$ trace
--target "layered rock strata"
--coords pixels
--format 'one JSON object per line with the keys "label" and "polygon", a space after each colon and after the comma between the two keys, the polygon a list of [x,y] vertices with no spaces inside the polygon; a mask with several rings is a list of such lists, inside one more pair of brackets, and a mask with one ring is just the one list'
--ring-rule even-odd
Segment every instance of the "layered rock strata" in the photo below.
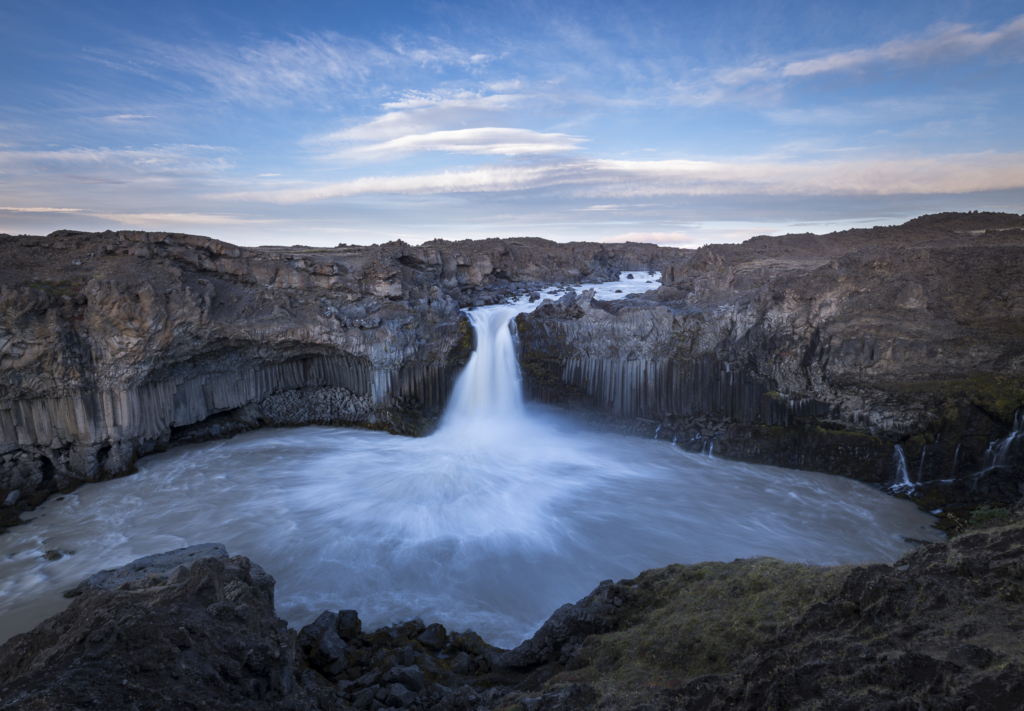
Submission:
{"label": "layered rock strata", "polygon": [[135,458],[174,443],[224,436],[262,425],[353,424],[407,433],[423,432],[440,413],[472,345],[472,330],[458,308],[494,302],[545,284],[614,279],[620,267],[656,262],[672,251],[647,245],[558,244],[536,239],[452,243],[438,241],[416,248],[399,242],[371,247],[245,249],[207,238],[180,234],[132,232],[81,233],[61,230],[46,237],[0,236],[0,500],[0,528],[14,522],[21,507],[36,505],[52,491],[129,472]]}
{"label": "layered rock strata", "polygon": [[564,605],[528,640],[513,650],[497,650],[471,631],[449,633],[442,625],[415,620],[365,632],[356,610],[326,611],[296,634],[273,614],[273,579],[252,562],[213,544],[152,556],[82,582],[69,609],[0,646],[0,709],[74,708],[355,709],[409,708],[418,711],[624,709],[886,709],[989,710],[1018,708],[1024,693],[1024,510],[992,510],[962,525],[952,540],[920,547],[892,565],[820,567],[761,558],[651,569],[631,580],[605,581],[577,603]]}
{"label": "layered rock strata", "polygon": [[538,399],[596,407],[637,424],[637,430],[674,440],[691,449],[746,460],[839,473],[875,482],[900,483],[901,456],[910,485],[942,481],[953,499],[987,498],[1011,505],[1024,491],[1023,438],[996,468],[985,464],[990,445],[1013,434],[1015,413],[1024,403],[1024,220],[1014,214],[953,215],[919,218],[899,227],[849,231],[822,236],[757,237],[739,245],[714,245],[696,250],[664,268],[661,288],[614,303],[569,295],[517,318],[527,389]]}

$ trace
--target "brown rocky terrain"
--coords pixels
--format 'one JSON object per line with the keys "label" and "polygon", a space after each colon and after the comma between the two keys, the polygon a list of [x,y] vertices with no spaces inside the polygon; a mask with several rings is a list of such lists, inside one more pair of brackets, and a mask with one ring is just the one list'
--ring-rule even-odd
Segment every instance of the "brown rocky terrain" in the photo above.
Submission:
{"label": "brown rocky terrain", "polygon": [[992,461],[991,444],[1012,434],[1016,413],[1024,404],[1024,222],[1019,215],[991,214],[928,215],[900,226],[817,235],[758,237],[737,245],[712,245],[688,253],[665,269],[660,289],[614,303],[570,296],[518,317],[524,374],[535,397],[608,412],[649,435],[655,433],[696,451],[713,449],[716,456],[831,472],[885,484],[898,483],[898,445],[917,495],[930,509],[945,504],[965,506],[989,501],[1011,506],[1024,492],[1024,437],[1018,437],[999,462]]}
{"label": "brown rocky terrain", "polygon": [[558,244],[540,239],[433,242],[418,248],[398,242],[381,246],[323,249],[288,247],[242,248],[204,237],[168,233],[59,231],[45,237],[0,237],[0,527],[16,523],[18,514],[58,490],[131,471],[134,459],[173,443],[230,435],[260,425],[349,424],[409,433],[422,432],[440,412],[472,345],[472,333],[459,307],[490,303],[545,284],[615,279],[620,268],[654,263],[675,251],[648,245]]}
{"label": "brown rocky terrain", "polygon": [[574,709],[731,709],[1016,711],[1024,705],[1024,509],[1013,512],[992,510],[977,516],[949,541],[920,547],[892,565],[820,567],[761,558],[652,569],[631,580],[605,581],[578,603],[561,606],[533,637],[513,650],[497,650],[472,632],[452,632],[417,620],[364,632],[356,610],[327,611],[297,634],[273,614],[274,580],[249,560],[211,544],[149,557],[82,582],[69,609],[0,646],[0,709],[158,708],[223,709],[370,709],[551,711]]}

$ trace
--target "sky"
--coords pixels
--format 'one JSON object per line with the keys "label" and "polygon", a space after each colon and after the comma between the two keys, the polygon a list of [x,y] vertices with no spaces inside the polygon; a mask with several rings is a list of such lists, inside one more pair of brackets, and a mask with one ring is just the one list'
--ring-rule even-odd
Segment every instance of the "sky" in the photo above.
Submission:
{"label": "sky", "polygon": [[0,233],[41,235],[57,229],[138,229],[199,233],[242,245],[332,245],[536,235],[555,240],[641,241],[689,247],[789,232],[814,232],[899,223],[923,213],[957,210],[1024,211],[1024,1],[966,0],[637,2],[264,2],[260,0],[154,3],[33,0],[0,3]]}

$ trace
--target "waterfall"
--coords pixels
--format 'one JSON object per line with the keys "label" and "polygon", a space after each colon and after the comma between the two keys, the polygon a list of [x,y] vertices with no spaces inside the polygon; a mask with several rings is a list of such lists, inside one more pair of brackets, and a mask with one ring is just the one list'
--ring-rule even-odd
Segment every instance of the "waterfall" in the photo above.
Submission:
{"label": "waterfall", "polygon": [[1007,437],[991,443],[984,455],[983,466],[976,476],[980,476],[997,467],[1009,466],[1014,453],[1013,448],[1019,438],[1024,438],[1024,408],[1020,408],[1015,414],[1013,428]]}
{"label": "waterfall", "polygon": [[951,473],[951,477],[955,477],[956,468],[957,464],[960,447],[962,445],[958,444],[955,451],[952,469]]}
{"label": "waterfall", "polygon": [[[515,333],[510,324],[517,314],[531,311],[543,302],[530,303],[525,297],[511,304],[478,308],[466,312],[476,336],[476,348],[456,382],[438,433],[451,436],[466,436],[495,438],[508,437],[510,428],[526,425],[521,378]],[[620,299],[629,293],[640,293],[648,290],[638,272],[622,272],[619,281],[573,287],[579,295],[590,289],[590,296],[608,300]],[[660,279],[660,272],[651,272],[652,280]],[[545,297],[555,296],[553,291],[547,291]]]}
{"label": "waterfall", "polygon": [[658,432],[659,434],[661,428],[661,424],[660,423],[657,427],[653,437],[656,441],[658,438]]}
{"label": "waterfall", "polygon": [[442,431],[462,431],[511,425],[524,419],[524,409],[521,379],[514,337],[509,323],[522,309],[512,306],[502,306],[468,311],[467,315],[476,333],[476,348],[456,383],[442,423]]}
{"label": "waterfall", "polygon": [[906,460],[902,445],[895,445],[894,457],[897,465],[896,483],[891,487],[893,491],[909,490],[913,490],[915,486],[910,479]]}

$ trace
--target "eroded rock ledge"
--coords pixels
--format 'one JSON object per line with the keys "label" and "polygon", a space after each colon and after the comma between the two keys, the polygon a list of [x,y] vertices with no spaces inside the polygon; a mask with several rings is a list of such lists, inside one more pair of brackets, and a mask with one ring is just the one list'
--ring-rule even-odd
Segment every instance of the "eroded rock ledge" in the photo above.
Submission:
{"label": "eroded rock ledge", "polygon": [[15,523],[20,510],[37,504],[54,491],[132,471],[135,458],[175,443],[225,436],[262,425],[349,424],[405,433],[423,432],[441,411],[472,346],[472,332],[459,307],[494,302],[543,284],[615,279],[620,268],[653,265],[676,251],[647,245],[558,244],[540,239],[433,242],[418,248],[399,242],[380,246],[321,249],[294,247],[242,248],[205,237],[170,233],[60,231],[46,237],[0,236],[0,528]]}
{"label": "eroded rock ledge", "polygon": [[155,708],[258,709],[362,709],[403,708],[438,711],[612,709],[792,709],[984,711],[1018,708],[1024,691],[1024,513],[1020,508],[974,524],[949,541],[920,547],[892,565],[817,567],[763,558],[652,569],[631,580],[605,581],[579,602],[561,606],[533,637],[512,651],[493,648],[472,631],[450,633],[442,626],[416,620],[364,632],[356,610],[326,611],[297,634],[274,614],[274,580],[256,564],[213,543],[149,557],[82,582],[69,609],[0,646],[0,709]]}
{"label": "eroded rock ledge", "polygon": [[884,484],[899,483],[897,444],[915,495],[930,507],[989,501],[1011,506],[1024,492],[1024,435],[996,462],[989,445],[1010,435],[1024,396],[1024,218],[990,213],[927,216],[898,227],[853,230],[822,236],[757,237],[738,245],[713,245],[693,251],[664,269],[661,288],[614,303],[569,295],[518,318],[524,377],[532,396],[587,411],[603,411],[638,433],[672,440],[689,449],[742,460],[826,471]]}

